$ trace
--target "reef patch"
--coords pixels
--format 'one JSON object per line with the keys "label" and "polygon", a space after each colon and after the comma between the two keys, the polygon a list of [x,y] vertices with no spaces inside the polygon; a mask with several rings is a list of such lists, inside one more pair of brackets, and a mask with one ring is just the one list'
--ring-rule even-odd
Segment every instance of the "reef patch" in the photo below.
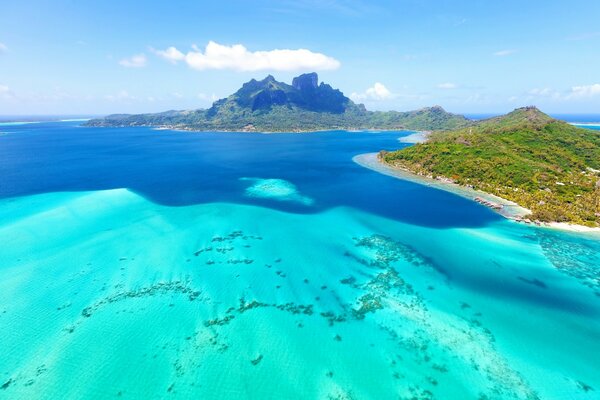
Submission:
{"label": "reef patch", "polygon": [[299,203],[308,206],[314,205],[314,199],[307,196],[302,195],[294,184],[286,180],[280,179],[269,179],[244,177],[239,180],[248,182],[251,184],[245,190],[246,197],[274,200],[278,201]]}

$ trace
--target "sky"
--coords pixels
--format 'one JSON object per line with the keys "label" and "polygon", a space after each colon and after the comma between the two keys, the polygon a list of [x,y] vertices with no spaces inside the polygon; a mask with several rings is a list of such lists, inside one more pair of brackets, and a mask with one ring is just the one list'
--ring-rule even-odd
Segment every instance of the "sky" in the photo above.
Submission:
{"label": "sky", "polygon": [[463,1],[425,0],[302,0],[176,1],[0,0],[0,115],[140,113],[209,107],[214,100],[228,96],[251,78],[261,79],[270,74],[285,82],[302,73],[316,71],[321,79],[372,110],[409,110],[436,105],[457,113],[502,113],[524,105],[536,105],[548,113],[600,113],[600,0]]}

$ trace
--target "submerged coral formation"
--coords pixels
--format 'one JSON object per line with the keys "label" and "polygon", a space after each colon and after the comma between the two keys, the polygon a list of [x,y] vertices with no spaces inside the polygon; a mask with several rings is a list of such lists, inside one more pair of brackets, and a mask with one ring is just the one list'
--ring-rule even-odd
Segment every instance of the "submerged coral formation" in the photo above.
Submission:
{"label": "submerged coral formation", "polygon": [[[588,242],[529,231],[521,252],[500,257],[495,250],[473,258],[483,265],[471,276],[488,278],[496,272],[506,273],[522,293],[523,303],[479,297],[481,279],[473,290],[465,280],[456,280],[457,268],[440,255],[427,253],[413,235],[421,234],[429,240],[430,231],[400,229],[384,221],[365,224],[340,209],[316,215],[277,214],[273,220],[264,208],[224,205],[186,209],[170,208],[158,217],[131,219],[129,209],[90,233],[76,231],[85,212],[65,211],[74,216],[73,235],[60,233],[74,249],[67,257],[52,250],[31,262],[26,245],[19,254],[5,246],[2,260],[26,271],[23,275],[5,276],[0,297],[10,293],[10,281],[28,289],[27,313],[18,301],[1,303],[0,324],[6,332],[0,348],[19,349],[4,353],[0,366],[0,398],[35,398],[41,391],[57,398],[57,380],[67,397],[89,397],[102,380],[102,397],[209,397],[214,393],[261,398],[274,392],[282,398],[296,398],[302,384],[302,397],[350,399],[375,398],[423,399],[465,398],[530,400],[548,398],[545,375],[514,360],[523,353],[511,350],[506,338],[516,335],[528,349],[536,343],[526,341],[533,328],[519,314],[532,295],[550,295],[557,279],[566,277],[567,284],[578,285],[594,300],[589,288],[597,288],[593,267],[598,255]],[[598,393],[594,379],[567,367],[550,389],[589,399]],[[504,323],[490,304],[512,308],[505,319],[529,328],[525,335]],[[298,229],[292,240],[276,233],[280,222]],[[533,251],[540,251],[522,268],[513,261]],[[212,224],[212,215],[227,215],[230,224]],[[551,260],[540,266],[548,275],[535,274],[538,260]],[[477,231],[489,246],[501,246]],[[483,240],[472,233],[463,235],[464,240]],[[94,374],[73,371],[74,364]],[[516,227],[515,238],[524,232],[524,227]],[[26,226],[18,232],[38,232]]]}
{"label": "submerged coral formation", "polygon": [[576,237],[570,238],[564,235],[560,236],[556,233],[539,230],[537,236],[541,247],[549,261],[561,272],[574,278],[594,290],[595,294],[600,297],[600,274],[598,270],[600,263],[600,253],[593,247],[586,242],[579,240]]}
{"label": "submerged coral formation", "polygon": [[246,188],[245,192],[246,196],[251,197],[281,201],[296,202],[310,207],[315,202],[312,198],[302,195],[294,184],[286,180],[280,179],[245,178],[241,178],[240,180],[250,182],[250,186]]}

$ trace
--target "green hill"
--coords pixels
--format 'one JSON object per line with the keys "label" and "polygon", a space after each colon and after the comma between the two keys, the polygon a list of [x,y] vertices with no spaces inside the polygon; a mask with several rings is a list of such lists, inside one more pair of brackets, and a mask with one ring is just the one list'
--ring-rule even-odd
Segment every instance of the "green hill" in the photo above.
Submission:
{"label": "green hill", "polygon": [[288,132],[341,129],[398,129],[431,130],[454,129],[467,126],[471,123],[465,117],[448,113],[439,106],[408,112],[368,112],[362,104],[356,104],[340,91],[324,83],[318,83],[317,73],[308,73],[294,78],[291,85],[277,81],[270,75],[261,81],[253,80],[246,83],[236,92],[226,98],[218,100],[208,110],[168,111],[163,113],[134,115],[118,114],[88,121],[87,126],[151,126],[195,130]]}
{"label": "green hill", "polygon": [[600,135],[595,131],[579,128],[552,118],[532,106],[518,109],[506,115],[482,121],[468,128],[433,134],[428,142],[412,146],[398,151],[381,154],[382,159],[389,164],[422,175],[448,178],[459,184],[468,185],[513,201],[531,210],[534,218],[543,221],[569,222],[593,226],[600,225]]}

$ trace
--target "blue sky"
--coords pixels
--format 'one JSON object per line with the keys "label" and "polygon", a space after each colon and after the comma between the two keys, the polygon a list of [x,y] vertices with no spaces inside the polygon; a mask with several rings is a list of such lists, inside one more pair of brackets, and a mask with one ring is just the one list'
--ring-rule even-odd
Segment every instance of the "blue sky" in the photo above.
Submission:
{"label": "blue sky", "polygon": [[371,109],[407,110],[438,104],[451,111],[466,113],[503,112],[532,103],[551,113],[600,113],[600,1],[512,1],[459,1],[407,0],[385,1],[339,0],[263,1],[130,1],[2,0],[0,7],[0,114],[100,114],[118,112],[141,112],[208,107],[215,98],[225,97],[251,78],[262,78],[268,74],[287,82],[300,73],[316,70],[321,78]]}

